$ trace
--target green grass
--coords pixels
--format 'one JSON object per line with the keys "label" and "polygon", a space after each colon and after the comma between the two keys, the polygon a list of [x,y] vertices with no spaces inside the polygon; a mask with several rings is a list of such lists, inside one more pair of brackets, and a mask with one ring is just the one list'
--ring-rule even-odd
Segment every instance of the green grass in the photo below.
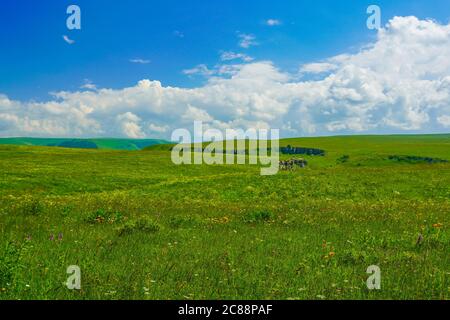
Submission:
{"label": "green grass", "polygon": [[[0,146],[0,299],[450,299],[450,163],[427,163],[391,160],[388,156],[416,156],[450,160],[450,135],[428,136],[386,136],[311,138],[283,140],[280,144],[325,149],[326,157],[305,157],[309,163],[308,168],[262,177],[258,166],[176,166],[171,163],[168,147],[160,146],[143,151],[86,150],[21,146]],[[366,268],[377,264],[382,270],[382,290],[370,292],[366,286]],[[72,291],[65,287],[68,265],[79,265],[82,273],[82,291]],[[418,234],[423,234],[423,241],[417,246]]]}

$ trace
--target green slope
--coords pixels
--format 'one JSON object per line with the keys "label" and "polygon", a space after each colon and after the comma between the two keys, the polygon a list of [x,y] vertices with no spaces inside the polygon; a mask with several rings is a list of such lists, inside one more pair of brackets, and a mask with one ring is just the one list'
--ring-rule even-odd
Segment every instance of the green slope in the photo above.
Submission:
{"label": "green slope", "polygon": [[149,146],[168,143],[168,141],[156,139],[111,139],[107,138],[93,139],[80,139],[58,138],[29,138],[25,137],[23,138],[0,138],[0,145],[17,145],[40,146],[54,146],[70,148],[92,149],[94,148],[116,150],[139,150]]}

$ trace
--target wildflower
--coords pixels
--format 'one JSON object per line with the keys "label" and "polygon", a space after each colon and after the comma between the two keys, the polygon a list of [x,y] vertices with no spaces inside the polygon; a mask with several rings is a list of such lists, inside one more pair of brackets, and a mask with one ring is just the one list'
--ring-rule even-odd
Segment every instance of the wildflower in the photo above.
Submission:
{"label": "wildflower", "polygon": [[335,256],[335,252],[330,252],[329,255],[330,257],[334,257]]}
{"label": "wildflower", "polygon": [[442,228],[443,224],[439,223],[435,224],[433,224],[433,227],[438,229],[441,228]]}
{"label": "wildflower", "polygon": [[58,235],[58,240],[62,241],[61,240],[63,239],[63,235],[64,234],[60,233]]}
{"label": "wildflower", "polygon": [[49,238],[50,241],[53,241],[54,240],[54,236],[52,233]]}

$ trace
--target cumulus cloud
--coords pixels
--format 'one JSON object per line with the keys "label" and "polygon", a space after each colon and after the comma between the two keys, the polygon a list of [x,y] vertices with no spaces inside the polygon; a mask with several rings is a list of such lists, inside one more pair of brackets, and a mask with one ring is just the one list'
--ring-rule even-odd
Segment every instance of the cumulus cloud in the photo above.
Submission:
{"label": "cumulus cloud", "polygon": [[448,115],[443,115],[437,118],[437,119],[440,124],[445,127],[450,128],[450,116]]}
{"label": "cumulus cloud", "polygon": [[127,136],[126,137],[138,139],[139,138],[144,138],[145,136],[139,123],[141,120],[139,117],[134,114],[130,112],[125,112],[127,113],[119,114],[116,118],[117,122],[119,123],[119,127],[121,130],[123,135]]}
{"label": "cumulus cloud", "polygon": [[336,69],[338,67],[334,64],[330,63],[310,63],[302,66],[301,65],[300,71],[301,73],[305,73],[318,74],[332,71]]}
{"label": "cumulus cloud", "polygon": [[260,61],[229,65],[219,65],[210,69],[205,64],[184,72],[188,75],[203,74],[208,76],[206,84],[193,88],[185,88],[164,86],[157,80],[141,80],[136,85],[121,89],[98,88],[94,91],[88,90],[70,92],[66,91],[55,93],[49,101],[41,102],[13,100],[0,93],[0,136],[58,136],[63,137],[120,136],[137,138],[151,137],[158,133],[169,139],[172,130],[178,128],[192,128],[192,121],[205,121],[205,127],[222,129],[231,128],[280,128],[283,136],[318,135],[350,133],[427,132],[444,132],[450,128],[450,33],[450,25],[443,25],[430,20],[420,20],[414,17],[395,17],[383,28],[379,30],[376,40],[356,53],[347,53],[318,62],[312,62],[301,67],[301,71],[317,74],[314,80],[298,80],[298,75],[281,71],[272,61]]}
{"label": "cumulus cloud", "polygon": [[211,122],[213,119],[205,110],[188,105],[187,109],[182,116],[182,119],[187,123],[193,123],[194,121]]}

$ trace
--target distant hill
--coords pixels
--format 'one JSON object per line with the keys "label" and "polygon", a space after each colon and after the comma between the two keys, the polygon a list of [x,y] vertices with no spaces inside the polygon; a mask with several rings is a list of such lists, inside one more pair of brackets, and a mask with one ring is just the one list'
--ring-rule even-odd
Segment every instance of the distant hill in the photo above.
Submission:
{"label": "distant hill", "polygon": [[92,149],[128,150],[140,150],[150,146],[170,143],[168,141],[156,139],[111,139],[107,138],[91,139],[81,139],[59,138],[0,138],[0,145],[17,145],[40,146],[58,147],[71,148]]}

